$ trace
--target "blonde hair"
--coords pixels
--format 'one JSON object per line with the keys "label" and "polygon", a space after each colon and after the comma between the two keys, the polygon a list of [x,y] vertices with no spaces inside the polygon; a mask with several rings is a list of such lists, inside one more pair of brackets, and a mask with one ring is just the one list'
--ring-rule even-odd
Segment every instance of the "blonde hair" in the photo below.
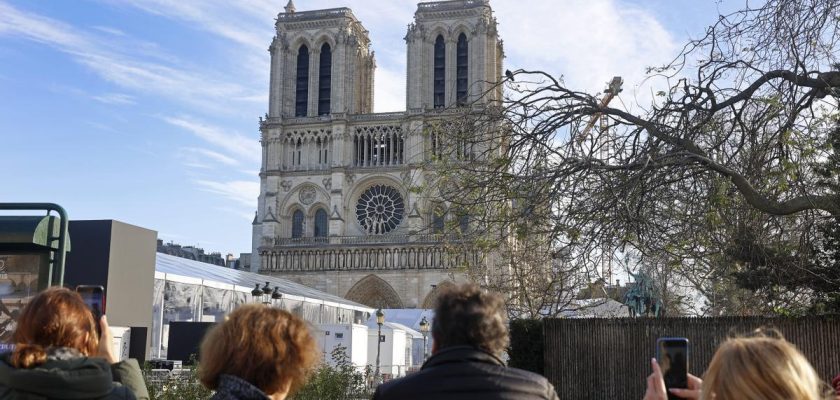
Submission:
{"label": "blonde hair", "polygon": [[305,382],[320,358],[315,341],[306,323],[300,318],[284,310],[260,305],[251,304],[242,306],[231,313],[223,323],[211,329],[204,338],[201,347],[198,375],[202,383],[210,389],[216,389],[222,374],[234,375],[247,381],[269,395],[277,392],[285,387],[290,387],[290,394],[297,391]]}
{"label": "blonde hair", "polygon": [[825,386],[813,368],[796,347],[777,334],[772,337],[762,334],[752,337],[730,338],[719,346],[703,378],[701,400],[733,400],[740,399],[763,400],[822,400],[829,399]]}

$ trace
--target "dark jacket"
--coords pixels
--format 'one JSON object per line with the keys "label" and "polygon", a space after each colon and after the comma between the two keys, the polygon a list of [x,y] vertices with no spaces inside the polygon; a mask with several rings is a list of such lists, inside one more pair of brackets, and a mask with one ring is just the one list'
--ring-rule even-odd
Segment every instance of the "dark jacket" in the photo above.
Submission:
{"label": "dark jacket", "polygon": [[230,375],[222,374],[219,378],[219,383],[215,393],[211,400],[264,400],[268,399],[267,395],[258,388],[246,381],[238,377]]}
{"label": "dark jacket", "polygon": [[110,365],[103,359],[86,357],[58,360],[49,360],[39,366],[26,369],[13,367],[9,362],[9,354],[0,355],[0,400],[32,400],[63,399],[120,400],[127,399],[148,400],[149,396],[137,361],[132,359]]}
{"label": "dark jacket", "polygon": [[471,399],[554,400],[559,399],[553,387],[544,377],[534,373],[514,368],[506,367],[500,359],[488,353],[471,347],[456,346],[443,349],[428,359],[420,371],[402,378],[380,385],[374,395],[374,400],[398,400],[425,399],[443,400],[452,399],[467,400]]}

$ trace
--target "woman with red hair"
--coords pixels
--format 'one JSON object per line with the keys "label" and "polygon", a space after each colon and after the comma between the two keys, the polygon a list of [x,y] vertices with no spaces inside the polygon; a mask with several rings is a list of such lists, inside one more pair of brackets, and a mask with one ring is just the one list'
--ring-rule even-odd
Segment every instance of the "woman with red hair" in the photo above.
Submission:
{"label": "woman with red hair", "polygon": [[105,400],[128,399],[150,399],[137,362],[132,359],[117,363],[111,349],[112,339],[105,315],[99,322],[102,334],[97,336],[96,325],[93,315],[79,294],[66,288],[54,287],[45,290],[34,297],[21,313],[13,339],[16,347],[13,352],[0,355],[0,399],[100,399]]}
{"label": "woman with red hair", "polygon": [[263,305],[243,305],[232,312],[223,323],[211,329],[203,339],[200,353],[199,378],[204,385],[216,393],[210,400],[284,400],[302,387],[320,358],[315,341],[306,322],[287,311]]}

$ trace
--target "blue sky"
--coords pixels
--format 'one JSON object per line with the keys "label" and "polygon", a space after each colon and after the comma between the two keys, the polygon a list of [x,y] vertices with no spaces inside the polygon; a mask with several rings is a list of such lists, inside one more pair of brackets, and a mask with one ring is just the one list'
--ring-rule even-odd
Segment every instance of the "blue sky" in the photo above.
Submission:
{"label": "blue sky", "polygon": [[[116,219],[158,231],[161,238],[214,251],[237,253],[250,251],[251,226],[259,184],[260,151],[257,118],[267,111],[268,47],[273,35],[273,20],[287,0],[0,0],[0,201],[49,201],[64,205],[72,219]],[[506,52],[506,68],[542,69],[565,77],[568,85],[597,94],[612,76],[621,75],[626,81],[621,100],[630,108],[649,97],[649,88],[640,86],[646,66],[667,63],[689,36],[698,36],[716,17],[719,7],[736,8],[741,2],[718,3],[712,0],[493,0]],[[377,59],[375,111],[403,111],[405,91],[405,31],[417,5],[413,0],[297,0],[298,11],[349,6],[370,32]]]}

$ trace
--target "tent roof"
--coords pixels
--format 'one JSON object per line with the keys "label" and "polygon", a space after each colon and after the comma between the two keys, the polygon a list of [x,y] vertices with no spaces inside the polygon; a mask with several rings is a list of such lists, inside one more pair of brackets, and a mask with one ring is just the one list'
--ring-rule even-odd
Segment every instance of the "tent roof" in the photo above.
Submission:
{"label": "tent roof", "polygon": [[[383,309],[386,324],[389,322],[394,322],[405,326],[419,332],[420,329],[419,324],[424,316],[427,318],[427,322],[431,325],[434,315],[434,311],[430,309]],[[376,316],[372,314],[367,322],[368,327],[376,327]]]}
{"label": "tent roof", "polygon": [[[434,311],[430,309],[382,309],[385,316],[385,326],[394,329],[399,329],[408,331],[414,337],[422,337],[420,330],[419,323],[425,315],[427,322],[431,325],[434,315]],[[377,328],[376,315],[371,314],[366,324],[370,328]]]}
{"label": "tent roof", "polygon": [[258,284],[262,287],[267,281],[272,288],[277,286],[286,298],[318,303],[372,313],[373,309],[358,303],[280,278],[239,270],[232,269],[198,261],[186,259],[158,252],[156,256],[156,278],[162,278],[189,283],[195,279],[194,283],[212,287],[231,289],[249,293]]}
{"label": "tent roof", "polygon": [[[386,321],[383,325],[383,329],[401,330],[406,332],[406,333],[414,338],[423,338],[423,334],[405,325],[395,322],[390,322]],[[371,332],[375,333],[376,329],[378,328],[375,319],[367,321],[368,332],[371,333]]]}

